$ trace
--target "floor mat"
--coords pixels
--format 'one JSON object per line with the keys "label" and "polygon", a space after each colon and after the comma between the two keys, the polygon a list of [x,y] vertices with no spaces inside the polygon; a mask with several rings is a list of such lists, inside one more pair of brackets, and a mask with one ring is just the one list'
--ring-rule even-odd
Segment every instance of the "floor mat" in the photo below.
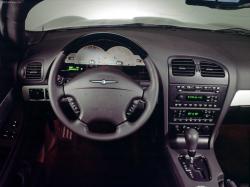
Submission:
{"label": "floor mat", "polygon": [[[48,143],[44,146],[45,151],[41,154],[43,159],[39,159],[44,166],[42,169],[45,171],[40,173],[46,174],[36,181],[43,181],[45,187],[64,186],[72,186],[97,187],[101,186],[116,187],[141,186],[148,187],[163,187],[172,186],[168,180],[168,168],[162,165],[163,160],[160,156],[159,152],[147,143],[147,149],[142,150],[136,145],[138,141],[134,141],[132,137],[113,142],[99,142],[89,141],[74,134],[72,135],[70,140],[65,141],[65,138],[58,138],[54,141],[55,137],[64,133],[56,133],[59,132],[63,132],[63,129],[57,127],[57,123],[54,134],[53,136],[50,131],[47,131],[45,138]],[[55,142],[52,145],[51,142]]]}

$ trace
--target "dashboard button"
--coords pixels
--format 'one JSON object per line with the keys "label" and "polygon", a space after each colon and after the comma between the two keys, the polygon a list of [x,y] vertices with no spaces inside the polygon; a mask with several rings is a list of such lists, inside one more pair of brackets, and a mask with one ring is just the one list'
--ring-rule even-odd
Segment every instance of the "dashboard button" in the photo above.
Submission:
{"label": "dashboard button", "polygon": [[213,121],[213,119],[209,119],[209,122],[212,123]]}
{"label": "dashboard button", "polygon": [[44,89],[29,89],[29,98],[32,99],[36,100],[40,100],[44,99],[45,95],[44,94]]}
{"label": "dashboard button", "polygon": [[205,125],[202,129],[202,131],[204,134],[208,134],[210,131],[210,127],[206,125],[206,127]]}

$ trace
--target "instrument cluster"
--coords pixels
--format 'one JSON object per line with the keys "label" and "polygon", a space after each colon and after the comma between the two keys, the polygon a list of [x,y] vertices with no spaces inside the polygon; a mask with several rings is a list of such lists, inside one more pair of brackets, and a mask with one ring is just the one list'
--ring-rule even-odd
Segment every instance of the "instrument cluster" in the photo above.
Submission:
{"label": "instrument cluster", "polygon": [[65,62],[61,68],[58,75],[58,84],[62,84],[71,80],[72,78],[80,73],[92,68],[96,68],[102,66],[107,66],[110,68],[115,68],[125,73],[130,76],[133,80],[137,81],[139,84],[148,85],[150,80],[148,74],[147,69],[142,58],[138,55],[134,54],[129,48],[122,46],[117,45],[113,46],[106,50],[96,45],[86,45],[76,52],[75,53],[71,53],[65,58]]}
{"label": "instrument cluster", "polygon": [[144,62],[143,61],[139,55],[135,55],[131,50],[125,47],[121,46],[116,46],[112,47],[106,51],[102,48],[98,46],[94,45],[87,45],[80,49],[78,52],[69,54],[65,60],[66,65],[67,64],[71,64],[92,65],[97,65],[128,66],[144,66]]}

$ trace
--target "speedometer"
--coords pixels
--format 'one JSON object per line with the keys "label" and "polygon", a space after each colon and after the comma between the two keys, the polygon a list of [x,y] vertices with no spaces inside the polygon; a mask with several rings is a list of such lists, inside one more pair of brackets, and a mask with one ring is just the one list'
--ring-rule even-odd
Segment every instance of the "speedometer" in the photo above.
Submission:
{"label": "speedometer", "polygon": [[93,45],[89,45],[82,48],[77,52],[77,56],[78,62],[79,64],[90,65],[102,65],[105,60],[107,57],[107,55],[105,51],[101,48],[97,46]]}
{"label": "speedometer", "polygon": [[143,65],[144,65],[143,61],[140,56],[134,55],[132,51],[131,52],[128,48],[121,46],[116,46],[111,48],[106,52],[109,54],[116,65],[130,66]]}

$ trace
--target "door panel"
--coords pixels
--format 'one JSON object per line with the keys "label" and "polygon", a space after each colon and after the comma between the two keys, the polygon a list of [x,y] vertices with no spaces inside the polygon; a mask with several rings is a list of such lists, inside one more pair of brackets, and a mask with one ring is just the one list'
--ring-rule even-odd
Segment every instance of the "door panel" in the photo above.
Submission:
{"label": "door panel", "polygon": [[12,119],[12,114],[17,105],[17,95],[15,90],[16,80],[16,71],[17,63],[19,58],[19,54],[17,49],[5,41],[0,37],[0,187],[5,180],[7,174],[8,176],[8,171],[10,164],[13,160],[12,154],[15,150],[15,144],[12,137],[14,132],[16,133],[15,125],[12,120],[14,120],[16,124],[16,120],[17,119]]}
{"label": "door panel", "polygon": [[15,97],[14,91],[13,90],[15,86],[16,78],[15,74],[16,74],[16,64],[19,55],[16,48],[12,46],[1,38],[0,39],[0,126],[1,126],[9,112],[14,103]]}

